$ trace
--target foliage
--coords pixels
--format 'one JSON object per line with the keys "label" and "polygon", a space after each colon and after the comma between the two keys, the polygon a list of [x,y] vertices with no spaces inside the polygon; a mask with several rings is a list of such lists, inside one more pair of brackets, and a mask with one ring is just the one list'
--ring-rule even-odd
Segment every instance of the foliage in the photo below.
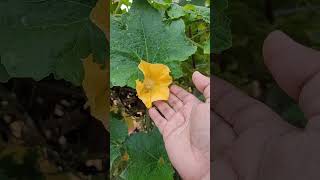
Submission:
{"label": "foliage", "polygon": [[[210,74],[210,14],[209,1],[180,1],[180,2],[169,0],[134,0],[132,2],[125,0],[111,2],[110,7],[111,14],[110,65],[110,73],[111,77],[110,81],[112,89],[111,100],[112,104],[111,111],[116,112],[118,116],[111,114],[111,119],[125,123],[127,127],[127,134],[124,140],[110,140],[117,143],[112,143],[111,150],[111,171],[112,179],[172,179],[176,176],[167,156],[160,133],[151,123],[150,119],[146,113],[146,109],[142,102],[136,98],[135,84],[135,80],[139,79],[143,79],[141,71],[139,73],[138,64],[143,60],[152,63],[160,63],[166,65],[170,68],[174,83],[182,86],[197,95],[197,91],[194,90],[191,80],[192,73],[197,70],[205,74]],[[125,127],[117,123],[111,122],[110,127],[112,138],[112,133],[122,132],[113,128]]]}
{"label": "foliage", "polygon": [[0,39],[1,73],[3,82],[13,77],[30,77],[36,80],[40,80],[52,73],[58,79],[64,79],[73,83],[76,85],[80,85],[83,78],[83,69],[81,59],[86,57],[92,52],[95,62],[104,63],[106,55],[106,43],[104,34],[89,18],[91,10],[95,5],[95,1],[82,1],[78,0],[73,3],[68,1],[61,1],[57,2],[51,1],[44,1],[40,3],[34,2],[27,2],[16,0],[11,1],[3,1],[0,5],[0,14],[1,18],[0,27]]}
{"label": "foliage", "polygon": [[212,25],[213,33],[213,41],[214,39],[213,46],[213,53],[220,53],[225,50],[231,47],[232,43],[231,33],[230,26],[230,22],[229,18],[225,15],[225,10],[227,9],[228,5],[228,1],[226,0],[216,0],[213,9],[214,14],[213,15],[213,21]]}
{"label": "foliage", "polygon": [[[127,165],[126,164],[125,170],[126,174],[124,178],[127,179],[139,180],[142,179],[152,179],[157,180],[168,179],[172,179],[174,171],[170,163],[166,154],[164,146],[160,132],[155,128],[147,133],[143,132],[135,133],[129,136],[128,135],[128,131],[125,122],[121,117],[116,115],[112,113],[110,117],[111,143],[111,164],[121,164],[121,161],[125,161]],[[114,173],[119,169],[113,169],[112,173],[111,173],[114,178],[118,175]]]}
{"label": "foliage", "polygon": [[[95,63],[105,65],[107,56],[107,43],[106,39],[107,29],[107,0],[99,0],[97,4],[95,0],[87,1],[75,0],[77,1],[63,1],[59,2],[49,1],[44,1],[40,3],[34,2],[26,2],[15,0],[11,1],[1,2],[0,7],[0,14],[1,18],[0,27],[0,78],[1,82],[6,82],[11,78],[32,78],[38,81],[47,77],[52,73],[56,79],[63,79],[72,83],[77,86],[81,85],[85,75],[82,59],[87,57],[91,57]],[[97,118],[106,121],[98,116]]]}
{"label": "foliage", "polygon": [[[107,157],[107,150],[106,145],[107,134],[101,123],[95,119],[101,120],[106,129],[108,125],[107,92],[108,87],[107,68],[107,60],[109,48],[107,39],[109,32],[109,16],[108,10],[109,2],[105,0],[41,1],[31,1],[11,0],[13,1],[0,1],[0,102],[8,104],[0,107],[0,140],[5,139],[4,145],[0,147],[0,179],[81,179],[86,178],[99,179],[105,179],[108,173],[96,171],[105,169],[103,164]],[[83,109],[86,99],[92,116]],[[18,92],[22,90],[27,98],[21,98]],[[10,122],[4,120],[6,116],[11,118]],[[33,86],[29,95],[29,88],[30,84]],[[90,140],[94,147],[88,147]],[[49,129],[54,125],[56,130]],[[61,98],[66,98],[60,103]],[[11,146],[17,146],[13,150]],[[15,137],[17,133],[20,137]]]}
{"label": "foliage", "polygon": [[128,13],[119,17],[111,16],[111,42],[110,57],[112,61],[111,64],[111,84],[114,86],[124,86],[126,85],[134,87],[134,82],[138,75],[138,71],[137,67],[141,59],[153,63],[169,64],[169,65],[175,78],[181,77],[181,71],[177,68],[173,68],[180,65],[178,63],[185,60],[197,50],[187,39],[185,36],[185,26],[183,20],[178,20],[165,23],[162,20],[162,14],[153,8],[144,0],[136,0]]}

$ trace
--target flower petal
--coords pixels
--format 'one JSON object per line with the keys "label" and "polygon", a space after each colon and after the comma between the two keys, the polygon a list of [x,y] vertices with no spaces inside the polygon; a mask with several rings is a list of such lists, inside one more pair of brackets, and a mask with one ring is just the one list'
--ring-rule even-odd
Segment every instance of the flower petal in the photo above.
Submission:
{"label": "flower petal", "polygon": [[169,88],[168,86],[164,86],[158,85],[159,86],[155,86],[152,90],[151,95],[151,102],[159,101],[160,100],[168,100],[169,96],[170,93]]}
{"label": "flower petal", "polygon": [[152,64],[152,66],[150,66],[150,70],[151,76],[150,74],[151,78],[155,81],[158,81],[162,79],[167,79],[169,76],[171,79],[170,74],[170,70],[168,66],[161,64]]}
{"label": "flower petal", "polygon": [[158,85],[159,84],[162,86],[169,86],[172,82],[172,77],[168,74],[167,75],[163,75],[158,79],[160,80],[156,81]]}
{"label": "flower petal", "polygon": [[144,89],[144,85],[141,81],[137,80],[136,81],[136,88],[138,97],[139,97],[146,106],[147,108],[151,108],[152,106],[151,96],[151,92],[147,91]]}
{"label": "flower petal", "polygon": [[143,60],[142,59],[138,67],[142,71],[144,75],[144,79],[143,84],[140,80],[136,80],[136,88],[138,97],[143,101],[147,108],[151,108],[152,106],[152,102],[160,100],[168,100],[169,96],[169,90],[168,86],[172,83],[172,78],[170,75],[170,70],[168,66],[161,64],[155,64],[149,63]]}
{"label": "flower petal", "polygon": [[153,64],[147,62],[143,60],[141,60],[139,65],[138,66],[138,67],[143,73],[145,77],[149,77],[151,73],[150,70],[151,72],[151,67],[149,67]]}

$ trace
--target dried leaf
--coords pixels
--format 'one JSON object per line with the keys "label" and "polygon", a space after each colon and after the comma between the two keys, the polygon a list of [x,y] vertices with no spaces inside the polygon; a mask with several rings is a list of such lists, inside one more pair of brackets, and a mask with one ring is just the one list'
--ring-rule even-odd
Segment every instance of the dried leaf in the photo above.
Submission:
{"label": "dried leaf", "polygon": [[107,74],[108,74],[107,69],[102,69],[100,65],[93,62],[93,59],[91,55],[87,58],[86,58],[83,64],[84,65],[85,75],[82,85],[88,99],[87,103],[90,107],[90,111],[92,115],[93,116],[104,124],[105,128],[108,129],[108,118],[109,110],[108,112],[107,89],[108,89]]}
{"label": "dried leaf", "polygon": [[[108,129],[108,100],[107,102],[108,77],[107,76],[109,73],[106,66],[103,70],[99,64],[94,63],[92,55],[90,55],[84,60],[83,64],[85,73],[84,78],[82,85],[88,99],[87,104],[90,108],[91,115],[102,122],[106,129]],[[108,39],[109,31],[109,15],[108,10],[109,2],[106,0],[99,0],[96,4],[91,13],[90,17],[93,22],[103,31]]]}
{"label": "dried leaf", "polygon": [[109,36],[110,32],[109,34],[110,27],[109,29],[110,14],[108,13],[109,7],[109,2],[106,1],[108,0],[98,0],[95,7],[92,11],[90,17],[91,15],[91,20],[105,33],[108,39],[110,39]]}

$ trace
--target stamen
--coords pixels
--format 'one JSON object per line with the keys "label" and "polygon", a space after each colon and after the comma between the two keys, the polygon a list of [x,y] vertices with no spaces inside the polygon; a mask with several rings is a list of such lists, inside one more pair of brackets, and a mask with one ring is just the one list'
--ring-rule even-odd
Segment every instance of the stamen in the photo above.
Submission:
{"label": "stamen", "polygon": [[153,81],[150,79],[145,79],[144,82],[144,88],[149,91],[152,90],[152,89],[154,85],[154,81]]}

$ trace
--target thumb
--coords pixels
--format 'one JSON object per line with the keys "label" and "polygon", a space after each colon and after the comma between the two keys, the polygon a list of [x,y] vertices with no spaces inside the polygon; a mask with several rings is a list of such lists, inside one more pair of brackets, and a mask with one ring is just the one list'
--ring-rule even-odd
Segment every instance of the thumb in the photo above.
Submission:
{"label": "thumb", "polygon": [[197,72],[194,72],[192,76],[192,80],[197,89],[203,94],[206,100],[206,102],[210,102],[210,78],[205,76],[200,73],[201,72],[195,71]]}

